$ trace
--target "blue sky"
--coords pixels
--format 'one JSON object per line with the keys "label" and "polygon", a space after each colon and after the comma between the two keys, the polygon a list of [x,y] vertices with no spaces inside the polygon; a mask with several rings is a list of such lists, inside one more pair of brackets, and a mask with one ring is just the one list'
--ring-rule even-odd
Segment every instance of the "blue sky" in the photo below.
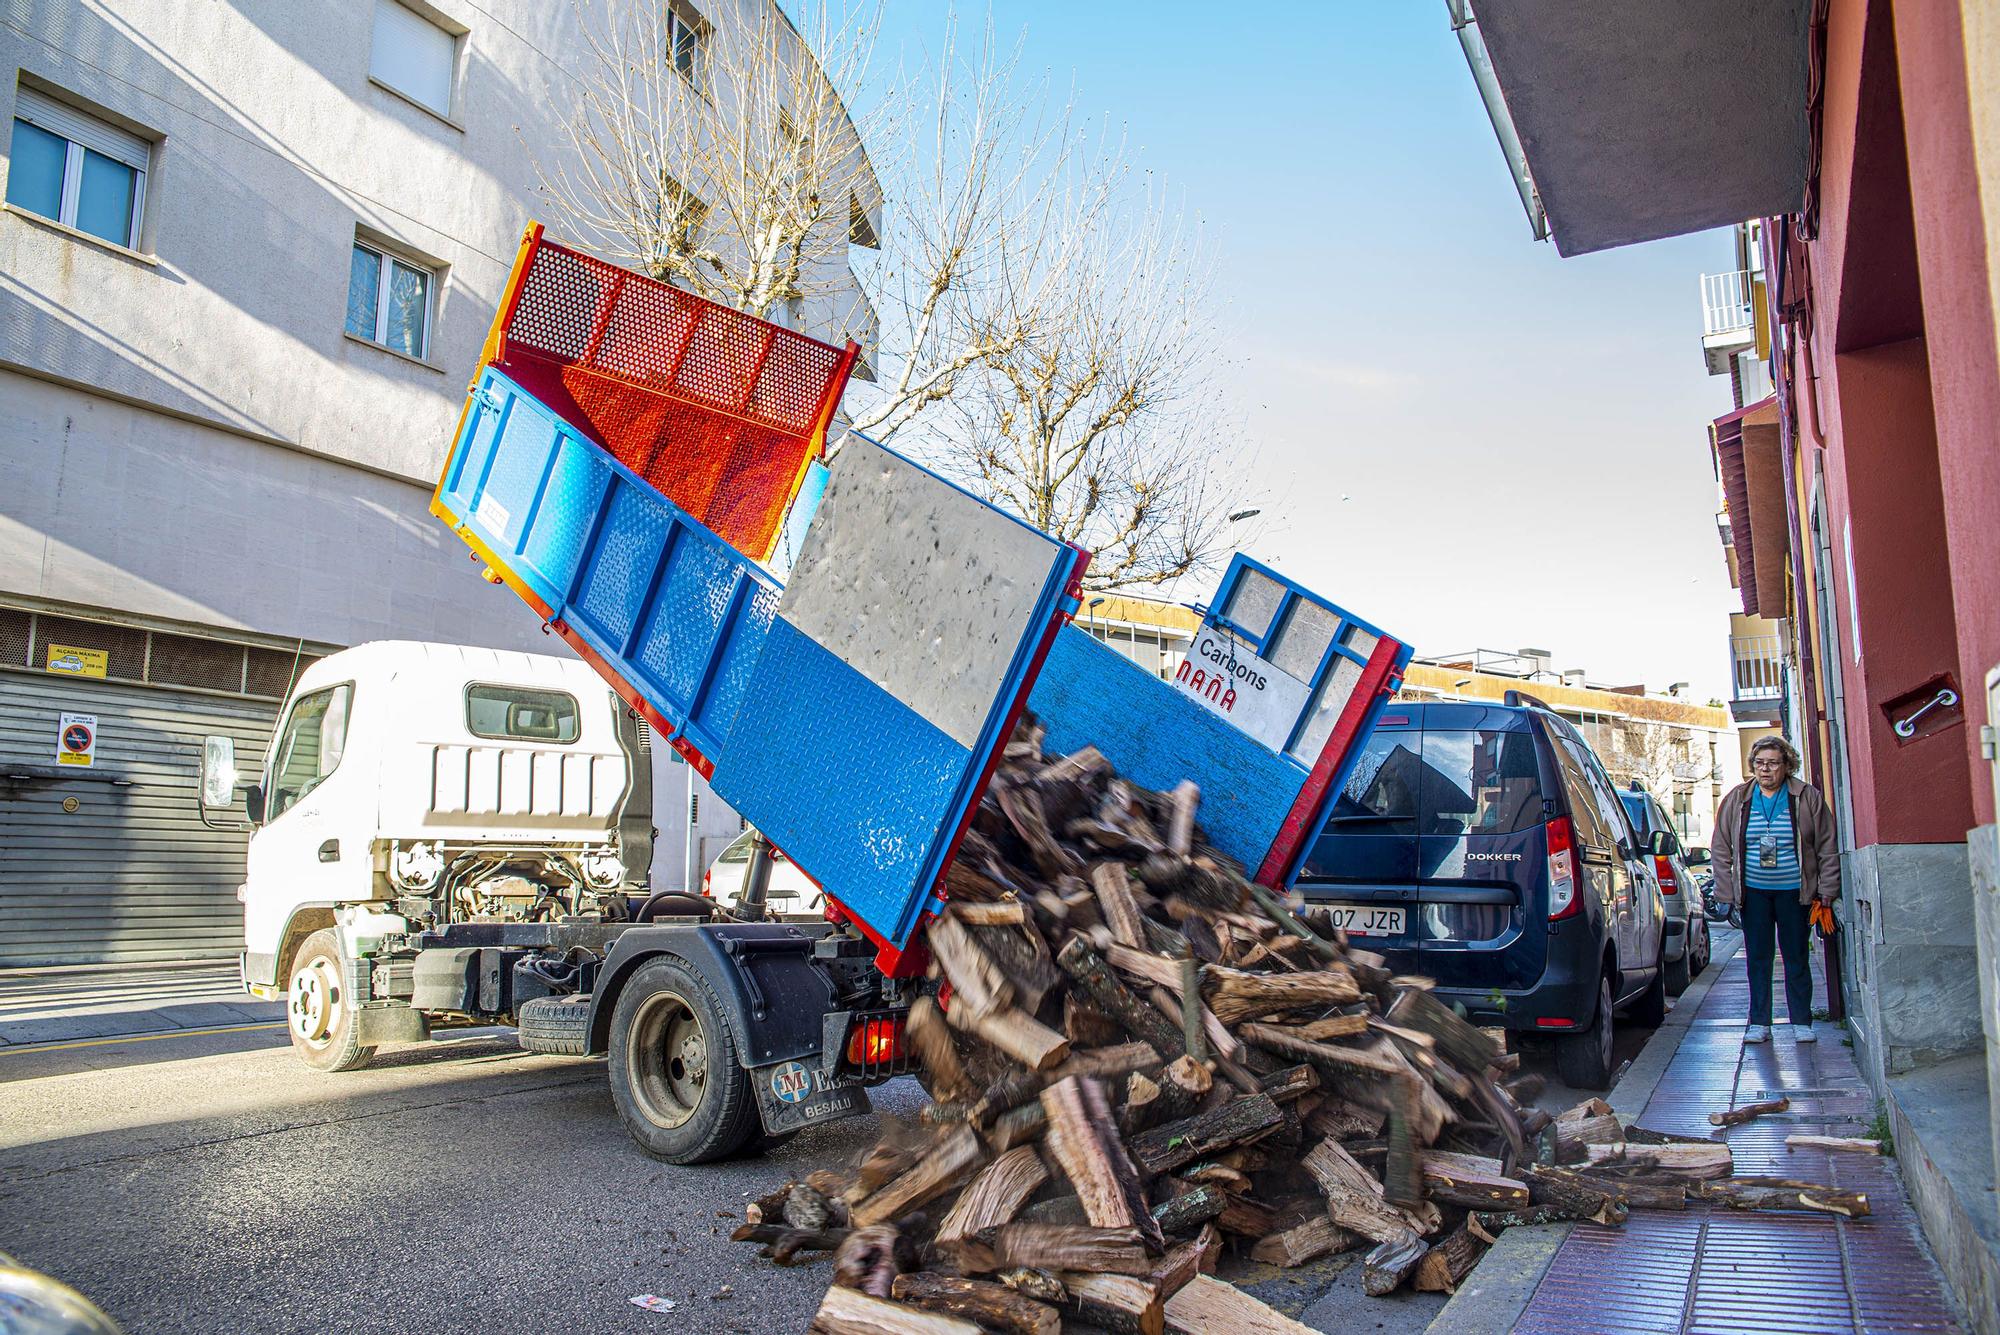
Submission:
{"label": "blue sky", "polygon": [[[1692,683],[1696,699],[1725,694],[1730,591],[1713,517],[1718,499],[1703,428],[1730,405],[1726,378],[1704,374],[1697,275],[1729,264],[1727,233],[1712,233],[1566,260],[1533,238],[1440,0],[1212,5],[1065,0],[993,0],[992,20],[1003,40],[1022,34],[1022,71],[1075,89],[1079,110],[1120,124],[1141,166],[1169,183],[1216,242],[1230,432],[1255,449],[1250,498],[1265,510],[1244,548],[1415,645],[1419,654],[1536,645],[1600,682]],[[945,21],[943,5],[890,0],[882,57],[934,48]]]}

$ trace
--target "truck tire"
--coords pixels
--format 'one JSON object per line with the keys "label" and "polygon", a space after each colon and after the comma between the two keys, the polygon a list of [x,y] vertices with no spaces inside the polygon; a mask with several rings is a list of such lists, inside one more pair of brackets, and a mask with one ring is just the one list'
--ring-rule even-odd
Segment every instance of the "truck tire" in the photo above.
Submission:
{"label": "truck tire", "polygon": [[1557,1053],[1558,1070],[1565,1083],[1575,1088],[1601,1090],[1609,1086],[1612,1073],[1613,1036],[1612,993],[1610,981],[1608,976],[1601,979],[1596,1013],[1589,1028],[1558,1040]]}
{"label": "truck tire", "polygon": [[517,1038],[521,1047],[529,1052],[552,1055],[585,1056],[589,1050],[591,999],[589,993],[569,996],[535,998],[523,1003],[517,1010]]}
{"label": "truck tire", "polygon": [[649,1155],[680,1165],[707,1162],[734,1154],[761,1128],[752,1093],[722,1006],[706,982],[676,958],[662,955],[642,965],[625,984],[614,1009],[609,1042],[609,1076],[614,1101],[630,1135]]}
{"label": "truck tire", "polygon": [[306,937],[293,961],[287,989],[287,1025],[294,1051],[307,1064],[322,1071],[339,1072],[365,1067],[377,1049],[360,1044],[356,1016],[357,1000],[346,995],[346,981],[337,932],[324,928]]}
{"label": "truck tire", "polygon": [[1655,1029],[1664,1022],[1667,1012],[1667,970],[1668,966],[1663,959],[1657,962],[1652,982],[1631,1004],[1628,1013],[1632,1022],[1642,1028]]}

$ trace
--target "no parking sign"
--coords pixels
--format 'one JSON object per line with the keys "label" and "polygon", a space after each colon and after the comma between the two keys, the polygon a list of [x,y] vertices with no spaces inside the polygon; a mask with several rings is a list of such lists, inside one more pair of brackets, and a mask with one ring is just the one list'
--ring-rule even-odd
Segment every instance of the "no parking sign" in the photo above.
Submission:
{"label": "no parking sign", "polygon": [[88,767],[94,764],[94,747],[97,724],[97,716],[69,713],[59,715],[56,755],[57,764],[62,765]]}

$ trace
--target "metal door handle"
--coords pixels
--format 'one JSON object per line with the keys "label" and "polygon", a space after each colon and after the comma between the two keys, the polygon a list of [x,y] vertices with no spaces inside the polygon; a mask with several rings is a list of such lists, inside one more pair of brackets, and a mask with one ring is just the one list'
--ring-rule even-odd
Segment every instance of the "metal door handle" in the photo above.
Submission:
{"label": "metal door handle", "polygon": [[320,845],[318,851],[318,858],[320,862],[325,863],[338,862],[340,857],[338,839],[328,839]]}
{"label": "metal door handle", "polygon": [[1893,725],[1893,730],[1899,737],[1908,738],[1914,736],[1916,721],[1933,708],[1954,706],[1960,701],[1956,692],[1948,687],[1939,690],[1933,698],[1908,716]]}

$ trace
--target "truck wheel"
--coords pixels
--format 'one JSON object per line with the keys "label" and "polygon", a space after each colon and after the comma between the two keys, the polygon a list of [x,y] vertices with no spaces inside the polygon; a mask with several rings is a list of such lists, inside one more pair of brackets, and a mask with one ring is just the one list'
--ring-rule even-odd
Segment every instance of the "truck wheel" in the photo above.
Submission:
{"label": "truck wheel", "polygon": [[708,985],[677,959],[662,956],[643,964],[627,982],[614,1008],[609,1045],[609,1075],[614,1101],[629,1133],[648,1154],[675,1164],[694,1164],[726,1157],[739,1149],[761,1126],[749,1084],[721,1006]]}
{"label": "truck wheel", "polygon": [[582,1056],[589,1054],[590,994],[568,996],[535,998],[521,1004],[517,1010],[517,1039],[522,1049],[539,1054]]}
{"label": "truck wheel", "polygon": [[327,1072],[354,1070],[368,1064],[377,1049],[360,1045],[355,999],[348,996],[337,932],[323,928],[308,936],[294,959],[288,987],[287,1018],[291,1042],[298,1056],[309,1065]]}
{"label": "truck wheel", "polygon": [[1667,971],[1669,967],[1663,959],[1657,963],[1653,980],[1646,989],[1630,1006],[1629,1013],[1632,1022],[1643,1028],[1656,1028],[1665,1021],[1667,1010]]}
{"label": "truck wheel", "polygon": [[1612,1071],[1613,1035],[1612,995],[1609,977],[1601,979],[1596,1013],[1589,1029],[1558,1040],[1557,1067],[1564,1082],[1575,1088],[1600,1090],[1609,1087]]}

